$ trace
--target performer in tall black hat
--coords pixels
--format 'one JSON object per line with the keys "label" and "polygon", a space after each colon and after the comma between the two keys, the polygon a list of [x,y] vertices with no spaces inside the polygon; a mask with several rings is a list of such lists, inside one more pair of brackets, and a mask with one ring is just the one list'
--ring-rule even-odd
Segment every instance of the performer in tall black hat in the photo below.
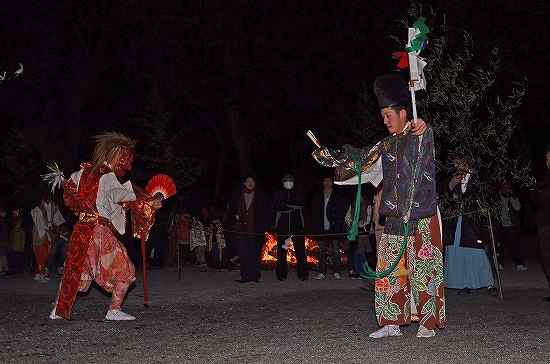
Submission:
{"label": "performer in tall black hat", "polygon": [[366,266],[368,276],[375,278],[375,306],[377,319],[381,328],[370,334],[371,339],[401,335],[399,326],[411,324],[412,301],[419,316],[419,328],[416,337],[427,338],[435,336],[435,327],[443,328],[445,324],[442,247],[437,211],[433,133],[431,127],[426,125],[422,119],[411,121],[410,109],[411,105],[406,80],[398,73],[388,73],[377,78],[374,83],[374,90],[378,98],[382,118],[390,134],[371,148],[356,149],[346,144],[340,152],[324,147],[316,149],[312,155],[323,166],[336,167],[336,183],[347,183],[351,178],[363,183],[372,181],[376,186],[383,176],[384,181],[379,212],[380,216],[386,217],[385,229],[378,247],[376,273]]}

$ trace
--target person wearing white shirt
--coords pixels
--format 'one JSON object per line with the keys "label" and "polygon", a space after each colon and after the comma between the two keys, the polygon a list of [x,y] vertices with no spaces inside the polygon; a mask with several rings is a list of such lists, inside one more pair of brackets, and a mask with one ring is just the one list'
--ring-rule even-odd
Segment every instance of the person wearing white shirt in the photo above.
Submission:
{"label": "person wearing white shirt", "polygon": [[32,233],[33,241],[33,252],[35,256],[37,265],[36,270],[35,280],[45,283],[49,280],[45,275],[47,262],[50,258],[52,250],[52,246],[59,237],[59,225],[63,224],[65,220],[59,210],[58,204],[52,201],[52,193],[49,191],[43,194],[42,199],[38,205],[30,211],[33,221],[33,229]]}

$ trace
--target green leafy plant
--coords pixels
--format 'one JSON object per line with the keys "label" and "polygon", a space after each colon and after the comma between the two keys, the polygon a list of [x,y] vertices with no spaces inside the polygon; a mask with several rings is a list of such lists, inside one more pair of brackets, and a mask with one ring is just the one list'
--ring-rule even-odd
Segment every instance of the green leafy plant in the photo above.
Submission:
{"label": "green leafy plant", "polygon": [[[431,11],[432,31],[425,58],[427,63],[424,72],[428,83],[427,96],[417,101],[420,115],[433,127],[436,143],[436,162],[440,174],[448,174],[455,170],[450,158],[453,153],[460,153],[472,169],[486,175],[488,182],[475,181],[471,183],[477,183],[482,195],[479,205],[480,209],[490,207],[490,198],[496,186],[503,182],[511,182],[522,187],[533,188],[535,181],[531,174],[531,162],[520,159],[518,151],[511,147],[518,121],[516,117],[528,84],[526,79],[514,82],[503,87],[498,83],[500,75],[500,59],[498,46],[494,46],[491,52],[485,57],[475,55],[475,44],[469,33],[464,30],[459,49],[451,51],[448,41],[448,30],[444,16],[436,26],[437,16]],[[424,11],[420,5],[414,3],[409,10],[410,19],[416,19]],[[456,213],[444,200],[440,199],[440,205],[444,215],[452,215]],[[412,23],[409,19],[401,21],[404,25]],[[508,89],[505,96],[501,96],[502,89]]]}

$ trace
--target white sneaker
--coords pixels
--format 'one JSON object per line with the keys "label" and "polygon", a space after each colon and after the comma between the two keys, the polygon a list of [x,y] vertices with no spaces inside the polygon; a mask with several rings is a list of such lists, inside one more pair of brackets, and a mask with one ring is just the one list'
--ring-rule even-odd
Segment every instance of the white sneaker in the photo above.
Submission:
{"label": "white sneaker", "polygon": [[339,273],[334,273],[333,276],[335,280],[340,280],[341,278]]}
{"label": "white sneaker", "polygon": [[56,307],[54,307],[51,312],[49,316],[49,318],[53,320],[57,319],[61,319],[63,317],[56,315]]}
{"label": "white sneaker", "polygon": [[375,339],[380,338],[394,336],[402,336],[402,334],[398,325],[387,325],[372,333],[368,336]]}
{"label": "white sneaker", "polygon": [[320,273],[314,278],[317,280],[321,280],[326,278],[325,274]]}
{"label": "white sneaker", "polygon": [[435,336],[435,331],[426,329],[424,326],[420,325],[416,335],[417,338],[430,338]]}
{"label": "white sneaker", "polygon": [[43,275],[48,276],[50,275],[49,269],[47,268],[45,268],[45,274]]}
{"label": "white sneaker", "polygon": [[35,280],[42,283],[47,283],[50,279],[48,278],[44,275],[36,274],[34,280]]}
{"label": "white sneaker", "polygon": [[528,269],[523,265],[517,265],[516,267],[517,271],[525,271]]}
{"label": "white sneaker", "polygon": [[57,274],[59,275],[63,275],[64,271],[64,268],[63,267],[59,267],[57,270]]}
{"label": "white sneaker", "polygon": [[119,321],[128,320],[133,320],[137,319],[133,316],[123,312],[120,310],[108,310],[108,311],[105,318],[107,320]]}
{"label": "white sneaker", "polygon": [[504,270],[504,268],[502,264],[499,264],[498,266],[499,270]]}

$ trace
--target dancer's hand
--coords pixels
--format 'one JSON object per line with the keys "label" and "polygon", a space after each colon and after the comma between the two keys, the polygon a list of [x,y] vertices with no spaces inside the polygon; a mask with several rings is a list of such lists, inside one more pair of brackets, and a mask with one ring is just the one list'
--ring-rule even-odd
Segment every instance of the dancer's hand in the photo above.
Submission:
{"label": "dancer's hand", "polygon": [[416,124],[413,119],[411,122],[412,126],[411,133],[413,135],[418,136],[422,135],[427,128],[427,126],[425,122],[421,118],[417,118]]}
{"label": "dancer's hand", "polygon": [[157,210],[161,208],[162,206],[162,199],[158,199],[157,198],[153,199],[153,206],[152,206],[154,210]]}

